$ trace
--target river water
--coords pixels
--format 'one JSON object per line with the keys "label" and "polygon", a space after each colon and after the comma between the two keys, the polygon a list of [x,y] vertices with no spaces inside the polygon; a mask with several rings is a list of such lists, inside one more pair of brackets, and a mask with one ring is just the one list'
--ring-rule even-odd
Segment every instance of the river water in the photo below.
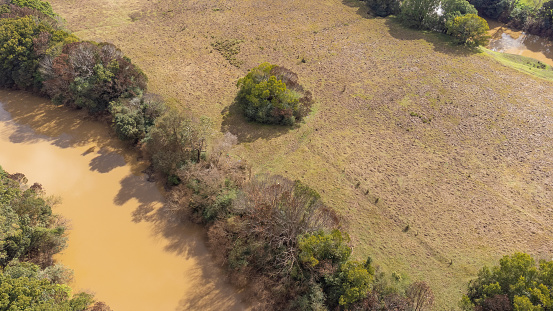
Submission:
{"label": "river water", "polygon": [[489,34],[491,38],[488,48],[494,51],[520,55],[533,58],[549,65],[553,66],[553,43],[549,40],[538,36],[527,34],[522,31],[516,31],[508,28],[502,23],[496,21],[488,20],[488,22],[490,29]]}
{"label": "river water", "polygon": [[124,146],[112,136],[105,125],[98,122],[83,120],[85,113],[57,107],[45,100],[25,93],[0,90],[0,165],[9,172],[25,174],[30,184],[40,182],[49,195],[59,196],[63,201],[53,210],[69,221],[68,247],[54,259],[74,270],[73,289],[94,293],[97,300],[106,302],[114,311],[191,310],[243,310],[247,308],[238,292],[224,280],[220,268],[213,264],[204,243],[204,232],[201,228],[172,219],[164,209],[162,195],[154,183],[149,183],[143,173],[144,164],[136,161],[136,154],[124,151]]}

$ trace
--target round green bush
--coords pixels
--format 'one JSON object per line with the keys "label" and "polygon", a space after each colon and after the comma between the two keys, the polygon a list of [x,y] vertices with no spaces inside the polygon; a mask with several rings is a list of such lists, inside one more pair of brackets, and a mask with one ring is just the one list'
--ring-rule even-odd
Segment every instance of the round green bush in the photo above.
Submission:
{"label": "round green bush", "polygon": [[267,124],[276,124],[291,125],[298,121],[300,121],[309,113],[312,103],[311,93],[304,90],[302,86],[298,84],[296,74],[285,68],[267,63],[264,63],[254,68],[243,78],[239,79],[237,85],[240,89],[236,99],[244,114],[249,120]]}

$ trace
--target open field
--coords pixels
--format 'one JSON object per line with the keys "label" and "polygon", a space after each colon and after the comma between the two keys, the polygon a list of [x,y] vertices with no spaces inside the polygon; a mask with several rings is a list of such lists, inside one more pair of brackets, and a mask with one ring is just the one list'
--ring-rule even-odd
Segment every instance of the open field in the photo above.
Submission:
{"label": "open field", "polygon": [[[405,29],[390,19],[374,18],[366,14],[367,9],[357,1],[323,0],[316,1],[224,0],[205,1],[193,0],[51,0],[54,10],[66,18],[68,27],[84,40],[108,41],[116,44],[143,69],[150,79],[150,91],[161,94],[176,104],[213,119],[218,129],[239,135],[240,144],[234,151],[252,164],[254,172],[269,172],[304,181],[320,192],[324,200],[345,216],[355,243],[354,255],[362,259],[369,255],[384,269],[429,282],[434,290],[439,310],[455,308],[468,279],[475,277],[478,268],[514,251],[525,251],[539,258],[552,258],[553,251],[553,84],[504,66],[487,55],[451,45],[444,36]],[[289,129],[244,123],[232,103],[237,91],[235,84],[249,69],[265,61],[281,65],[298,73],[301,83],[314,94],[317,103],[314,111],[300,127]],[[214,42],[234,39],[240,48],[233,65],[211,46]]]}

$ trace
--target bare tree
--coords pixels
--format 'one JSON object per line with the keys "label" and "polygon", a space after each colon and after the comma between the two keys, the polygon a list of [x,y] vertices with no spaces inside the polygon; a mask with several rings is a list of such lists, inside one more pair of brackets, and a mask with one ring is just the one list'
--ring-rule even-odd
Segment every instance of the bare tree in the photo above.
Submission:
{"label": "bare tree", "polygon": [[322,229],[336,227],[338,220],[335,213],[321,202],[317,194],[312,190],[298,183],[277,175],[270,176],[262,175],[255,178],[243,188],[243,193],[233,203],[233,213],[244,216],[247,224],[247,234],[265,241],[273,249],[283,249],[277,255],[275,266],[279,268],[279,272],[289,272],[294,266],[298,257],[297,237],[303,234],[317,231]]}
{"label": "bare tree", "polygon": [[407,290],[407,296],[410,300],[413,311],[420,311],[428,309],[433,305],[434,301],[434,297],[433,293],[431,289],[426,282],[418,281],[411,284]]}

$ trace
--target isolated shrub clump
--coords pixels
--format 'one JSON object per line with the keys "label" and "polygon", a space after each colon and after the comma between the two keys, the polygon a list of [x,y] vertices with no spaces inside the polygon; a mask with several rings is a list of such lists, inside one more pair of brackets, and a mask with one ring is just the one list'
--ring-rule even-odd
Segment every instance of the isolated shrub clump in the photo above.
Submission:
{"label": "isolated shrub clump", "polygon": [[267,63],[263,63],[257,67],[253,68],[246,76],[238,81],[237,85],[240,89],[236,99],[245,116],[250,120],[267,124],[274,124],[291,125],[298,121],[300,121],[309,113],[313,100],[310,92],[304,90],[302,86],[298,84],[298,79],[297,75],[288,69]]}

